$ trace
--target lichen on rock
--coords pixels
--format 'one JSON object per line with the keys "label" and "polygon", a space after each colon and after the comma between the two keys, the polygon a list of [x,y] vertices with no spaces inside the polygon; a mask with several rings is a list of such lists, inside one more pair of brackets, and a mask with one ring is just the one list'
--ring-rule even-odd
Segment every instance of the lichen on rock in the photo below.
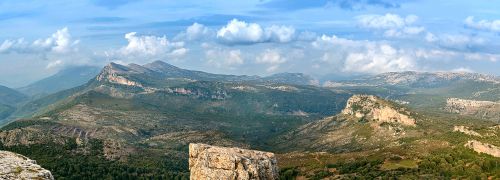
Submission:
{"label": "lichen on rock", "polygon": [[278,169],[276,157],[273,153],[260,151],[242,149],[238,148],[229,148],[206,145],[207,144],[189,144],[189,160],[190,178],[193,180],[209,179],[240,180],[269,180],[278,179],[279,167]]}
{"label": "lichen on rock", "polygon": [[36,164],[36,161],[30,159],[24,156],[14,153],[6,151],[0,151],[0,179],[47,179],[52,180],[54,179],[50,171],[47,170]]}

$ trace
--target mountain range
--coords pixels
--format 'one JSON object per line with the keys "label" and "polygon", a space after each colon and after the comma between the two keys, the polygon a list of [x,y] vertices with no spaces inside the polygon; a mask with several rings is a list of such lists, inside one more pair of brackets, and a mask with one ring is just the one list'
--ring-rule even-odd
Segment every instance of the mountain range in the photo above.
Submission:
{"label": "mountain range", "polygon": [[[408,72],[388,73],[326,83],[324,87],[318,86],[317,81],[307,75],[296,73],[283,73],[265,77],[224,75],[182,69],[161,61],[143,65],[132,64],[126,65],[110,63],[82,85],[43,96],[19,105],[11,113],[8,123],[0,131],[0,148],[23,154],[34,159],[53,173],[56,178],[67,177],[84,177],[99,168],[99,174],[91,174],[95,179],[114,175],[119,176],[155,178],[187,177],[187,144],[192,143],[203,143],[215,145],[259,149],[278,153],[278,158],[283,176],[303,177],[311,179],[334,178],[347,179],[359,177],[370,178],[386,176],[404,178],[460,178],[471,177],[478,174],[493,177],[500,172],[500,167],[490,167],[491,163],[500,162],[494,155],[495,147],[500,145],[496,103],[500,101],[500,85],[497,77],[471,73],[436,73]],[[470,168],[474,171],[461,172],[460,168]],[[491,148],[478,148],[479,143]]]}

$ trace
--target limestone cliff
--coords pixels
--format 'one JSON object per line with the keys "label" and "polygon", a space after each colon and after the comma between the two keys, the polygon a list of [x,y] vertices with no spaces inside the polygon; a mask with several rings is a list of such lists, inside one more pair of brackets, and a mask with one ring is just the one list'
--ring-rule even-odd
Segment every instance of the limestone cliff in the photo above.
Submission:
{"label": "limestone cliff", "polygon": [[473,140],[469,140],[465,145],[465,147],[467,147],[479,153],[483,153],[488,154],[495,157],[500,157],[500,147],[495,146],[490,144],[479,142],[481,141]]}
{"label": "limestone cliff", "polygon": [[24,156],[14,153],[6,151],[0,151],[0,179],[54,179],[50,171],[47,170],[36,164],[36,161],[30,159]]}
{"label": "limestone cliff", "polygon": [[142,84],[138,83],[139,82],[132,81],[123,76],[123,74],[128,74],[130,70],[131,71],[129,67],[124,66],[113,63],[109,63],[96,78],[99,81],[106,81],[112,83],[124,85],[129,86],[135,86],[142,87]]}
{"label": "limestone cliff", "polygon": [[213,180],[217,179],[232,180],[267,180],[278,179],[278,174],[279,170],[277,165],[277,161],[273,153],[235,148],[227,148],[207,145],[205,144],[189,144],[189,160],[190,178],[193,180]]}
{"label": "limestone cliff", "polygon": [[404,125],[411,126],[415,126],[415,119],[414,119],[407,114],[409,114],[406,110],[402,108],[398,108],[386,101],[379,98],[375,96],[369,95],[354,95],[349,99],[345,108],[341,114],[354,116],[358,118],[364,118],[380,124],[385,122],[390,123],[398,123]]}

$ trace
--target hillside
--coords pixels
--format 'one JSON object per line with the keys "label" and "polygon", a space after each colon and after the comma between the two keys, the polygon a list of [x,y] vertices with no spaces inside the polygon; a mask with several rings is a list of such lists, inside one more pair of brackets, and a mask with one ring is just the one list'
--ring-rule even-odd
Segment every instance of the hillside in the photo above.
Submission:
{"label": "hillside", "polygon": [[0,86],[0,125],[2,124],[2,120],[6,118],[11,115],[15,111],[17,106],[28,99],[29,98],[25,95],[17,91],[4,86]]}
{"label": "hillside", "polygon": [[27,99],[27,96],[13,89],[3,86],[0,85],[0,104],[2,104],[11,106],[15,106],[19,103]]}
{"label": "hillside", "polygon": [[77,66],[73,67],[66,68],[60,71],[53,75],[35,82],[24,87],[19,88],[18,91],[31,96],[35,96],[39,97],[51,94],[59,91],[68,89],[76,87],[84,84],[94,77],[100,72],[100,68],[92,66]]}
{"label": "hillside", "polygon": [[[156,62],[142,66],[133,64],[126,66],[115,64],[109,64],[92,80],[85,85],[48,96],[23,106],[23,110],[31,109],[37,111],[32,118],[18,120],[2,128],[0,140],[7,149],[39,148],[49,144],[57,144],[72,148],[56,150],[63,151],[69,156],[81,153],[100,162],[116,161],[118,167],[124,164],[137,169],[145,164],[155,164],[145,171],[152,172],[162,168],[165,173],[160,175],[181,175],[187,171],[187,144],[192,143],[204,143],[222,146],[249,147],[261,149],[270,146],[264,139],[269,139],[289,130],[316,119],[334,114],[341,111],[349,95],[345,93],[339,93],[318,87],[282,83],[283,76],[276,80],[269,80],[275,78],[260,78],[245,76],[217,75],[180,69],[165,63]],[[48,161],[55,160],[44,154],[35,155]],[[98,153],[96,155],[86,154],[94,148]],[[60,177],[61,173],[54,172],[54,177]],[[49,169],[55,167],[57,163],[48,166]],[[203,74],[199,80],[197,74]]]}
{"label": "hillside", "polygon": [[470,121],[452,116],[440,116],[430,115],[423,112],[417,113],[413,110],[390,101],[369,95],[355,95],[348,100],[346,108],[339,114],[306,124],[275,139],[276,145],[276,151],[283,152],[277,156],[282,172],[303,178],[316,179],[331,178],[335,179],[380,178],[425,179],[438,179],[445,178],[458,179],[474,177],[487,178],[498,178],[500,167],[493,165],[500,162],[497,155],[500,151],[498,138],[500,135],[499,126],[482,120]]}

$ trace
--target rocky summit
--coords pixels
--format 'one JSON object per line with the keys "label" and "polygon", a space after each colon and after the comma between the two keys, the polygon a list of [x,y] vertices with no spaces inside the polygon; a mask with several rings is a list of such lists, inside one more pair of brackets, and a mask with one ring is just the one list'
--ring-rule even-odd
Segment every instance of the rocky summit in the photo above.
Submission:
{"label": "rocky summit", "polygon": [[47,170],[36,164],[36,161],[30,159],[24,156],[14,153],[6,151],[0,151],[0,179],[54,179],[50,171]]}
{"label": "rocky summit", "polygon": [[207,144],[189,144],[189,161],[190,177],[192,180],[213,179],[217,179],[234,180],[238,179],[253,180],[270,180],[279,178],[278,174],[279,170],[275,156],[273,153],[236,148],[229,148],[206,145]]}

